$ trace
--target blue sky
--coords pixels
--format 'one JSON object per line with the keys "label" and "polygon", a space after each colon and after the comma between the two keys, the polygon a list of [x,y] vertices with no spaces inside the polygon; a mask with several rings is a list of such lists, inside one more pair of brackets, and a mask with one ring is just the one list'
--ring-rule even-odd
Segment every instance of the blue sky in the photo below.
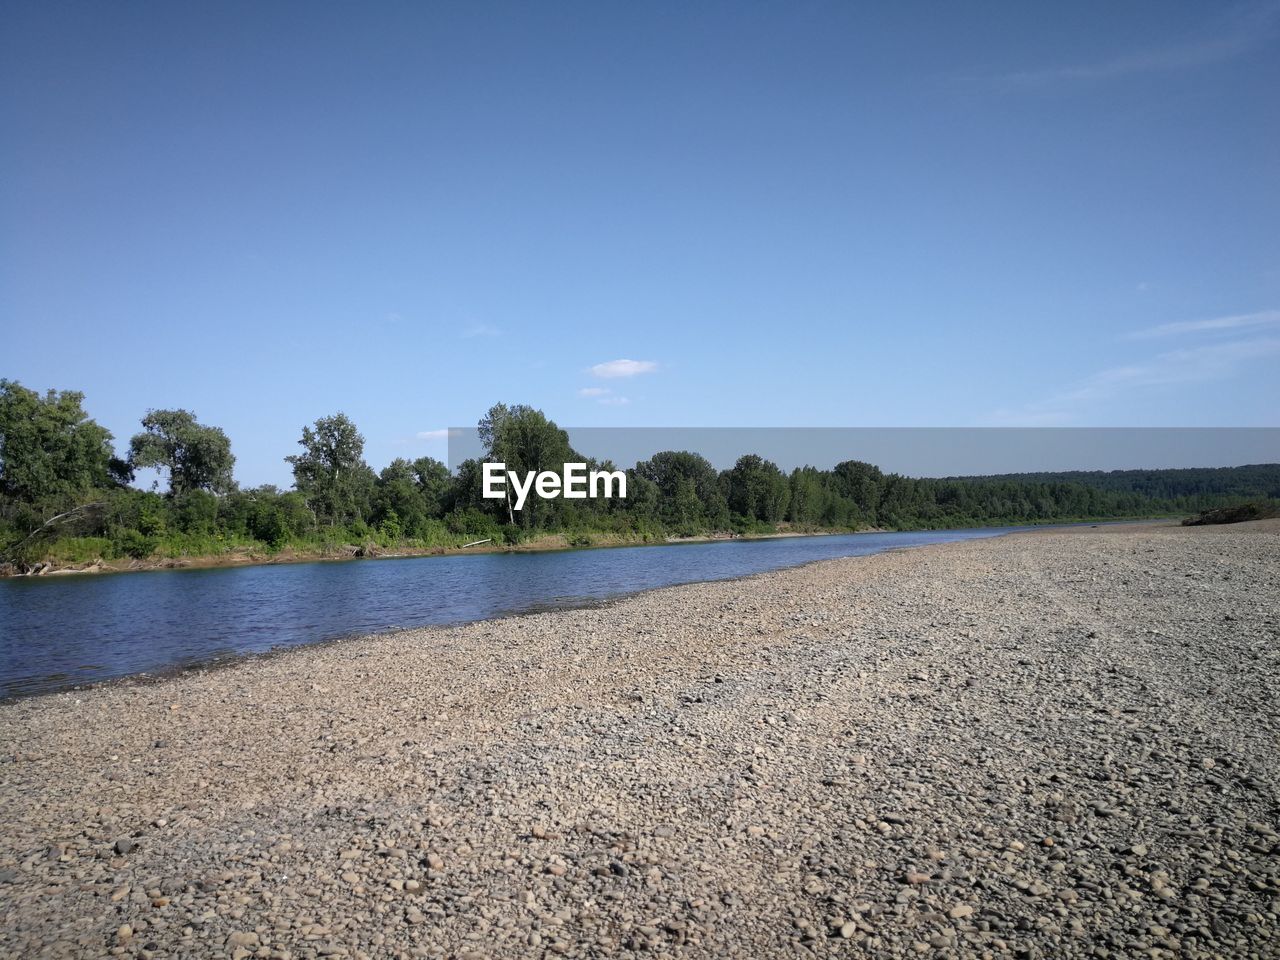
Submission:
{"label": "blue sky", "polygon": [[215,4],[8,4],[0,37],[0,325],[0,374],[33,386],[83,389],[91,412],[125,443],[148,407],[184,406],[230,433],[242,483],[284,483],[302,424],[341,408],[362,427],[371,464],[444,450],[443,427],[473,423],[493,401],[532,403],[566,426],[1280,425],[1280,3],[1014,4]]}

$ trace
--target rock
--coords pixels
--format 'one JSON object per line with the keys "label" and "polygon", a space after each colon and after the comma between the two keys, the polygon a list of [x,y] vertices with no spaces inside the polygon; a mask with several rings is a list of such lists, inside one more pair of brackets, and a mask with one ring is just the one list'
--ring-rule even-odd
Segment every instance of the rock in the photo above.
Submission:
{"label": "rock", "polygon": [[948,916],[954,920],[962,919],[971,916],[974,912],[973,906],[965,904],[957,904],[948,911]]}
{"label": "rock", "polygon": [[127,856],[136,848],[136,844],[134,840],[128,837],[121,837],[114,842],[114,851],[121,856]]}

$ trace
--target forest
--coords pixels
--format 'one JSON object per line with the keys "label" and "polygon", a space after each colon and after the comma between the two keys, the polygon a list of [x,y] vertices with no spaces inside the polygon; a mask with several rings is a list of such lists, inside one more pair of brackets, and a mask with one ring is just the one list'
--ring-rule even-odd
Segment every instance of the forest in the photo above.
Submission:
{"label": "forest", "polygon": [[[703,535],[942,528],[1177,516],[1254,500],[1280,500],[1280,464],[1194,469],[1016,474],[984,477],[911,478],[850,458],[829,469],[806,466],[787,472],[756,454],[744,453],[730,469],[719,470],[695,451],[662,451],[626,469],[627,499],[530,500],[522,511],[481,496],[481,459],[463,461],[454,472],[434,458],[396,459],[377,471],[364,460],[364,439],[351,419],[339,412],[302,427],[296,451],[284,456],[293,471],[293,488],[239,487],[234,478],[235,459],[228,435],[186,410],[148,410],[123,451],[117,451],[112,434],[85,412],[83,394],[70,390],[39,393],[11,380],[0,380],[0,561],[20,571],[41,563],[68,565],[125,559],[208,557],[230,553],[324,555],[456,548],[481,540],[510,547],[556,536],[564,546],[646,542]],[[621,466],[579,456],[564,430],[531,406],[496,404],[476,425],[488,461],[503,461],[512,471],[557,470],[573,460],[611,471]],[[134,487],[136,471],[154,468],[163,479],[157,490]]]}

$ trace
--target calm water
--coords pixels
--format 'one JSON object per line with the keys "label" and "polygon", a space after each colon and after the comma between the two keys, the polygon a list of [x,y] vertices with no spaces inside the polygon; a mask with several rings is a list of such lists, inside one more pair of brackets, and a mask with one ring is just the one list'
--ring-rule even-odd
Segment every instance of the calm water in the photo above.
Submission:
{"label": "calm water", "polygon": [[230,656],[392,628],[463,622],[556,605],[568,605],[667,585],[728,578],[831,558],[872,554],[891,549],[998,535],[1013,528],[856,535],[519,554],[488,554],[2,580],[0,584],[0,697],[52,691],[132,674],[154,672]]}

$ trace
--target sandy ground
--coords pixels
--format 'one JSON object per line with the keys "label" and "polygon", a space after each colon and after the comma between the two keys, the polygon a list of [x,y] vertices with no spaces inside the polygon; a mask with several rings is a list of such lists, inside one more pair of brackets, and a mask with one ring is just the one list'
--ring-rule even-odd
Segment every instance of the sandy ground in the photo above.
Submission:
{"label": "sandy ground", "polygon": [[606,606],[328,644],[210,672],[0,705],[0,953],[12,956],[270,957],[781,956],[1280,956],[1280,522],[1210,528],[1120,527],[1030,533],[820,564],[736,581],[661,589]]}

